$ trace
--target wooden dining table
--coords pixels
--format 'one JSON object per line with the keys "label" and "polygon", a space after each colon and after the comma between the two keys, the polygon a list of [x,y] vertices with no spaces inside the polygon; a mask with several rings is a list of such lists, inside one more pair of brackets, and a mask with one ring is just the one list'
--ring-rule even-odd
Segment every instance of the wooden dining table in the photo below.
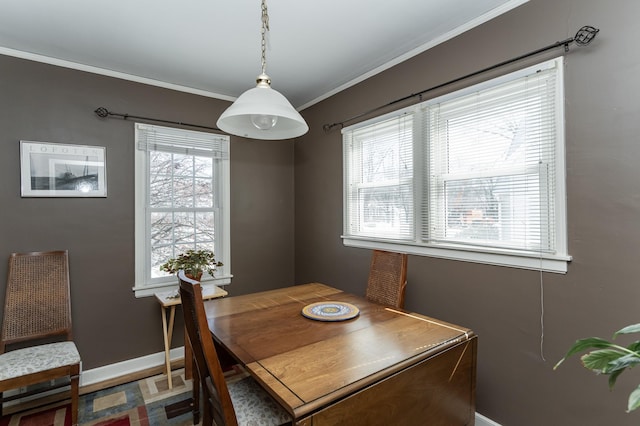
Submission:
{"label": "wooden dining table", "polygon": [[[292,416],[294,425],[314,426],[337,425],[473,425],[475,417],[475,396],[477,337],[470,329],[404,310],[375,304],[363,298],[320,283],[311,283],[256,293],[204,301],[210,329],[216,343],[246,369]],[[304,307],[318,302],[339,303],[354,307],[357,314],[354,318],[335,321],[331,318],[316,319],[303,315]]]}

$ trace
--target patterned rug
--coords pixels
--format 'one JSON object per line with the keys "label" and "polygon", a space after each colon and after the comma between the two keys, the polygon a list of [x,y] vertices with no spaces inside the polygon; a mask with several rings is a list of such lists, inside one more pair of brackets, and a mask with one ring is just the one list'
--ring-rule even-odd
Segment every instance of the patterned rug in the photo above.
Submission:
{"label": "patterned rug", "polygon": [[[180,426],[193,425],[193,417],[191,409],[192,381],[184,378],[184,368],[172,371],[173,388],[169,389],[166,375],[159,375],[80,396],[78,420],[80,426]],[[0,418],[0,426],[71,426],[71,412],[69,402],[56,404],[16,413]],[[228,381],[240,380],[249,374],[238,366],[225,373]]]}

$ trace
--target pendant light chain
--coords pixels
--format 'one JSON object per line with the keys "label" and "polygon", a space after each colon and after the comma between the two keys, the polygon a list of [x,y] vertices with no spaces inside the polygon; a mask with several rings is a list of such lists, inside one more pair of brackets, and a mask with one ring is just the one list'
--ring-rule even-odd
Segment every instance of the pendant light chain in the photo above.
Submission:
{"label": "pendant light chain", "polygon": [[262,18],[261,41],[261,56],[262,74],[266,74],[266,37],[269,30],[269,18],[267,9],[266,0],[262,0]]}

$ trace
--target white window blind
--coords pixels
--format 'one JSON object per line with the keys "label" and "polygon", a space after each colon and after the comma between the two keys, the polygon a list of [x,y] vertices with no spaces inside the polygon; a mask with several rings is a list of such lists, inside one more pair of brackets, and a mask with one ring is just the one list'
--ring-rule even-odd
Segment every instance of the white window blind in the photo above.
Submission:
{"label": "white window blind", "polygon": [[425,227],[422,234],[424,240],[523,250],[553,252],[555,248],[555,219],[556,148],[556,87],[555,68],[540,71],[504,84],[434,105],[429,105],[429,120],[425,120],[430,155],[428,161],[431,172],[427,177],[429,193],[422,211]]}
{"label": "white window blind", "polygon": [[171,128],[140,124],[137,124],[137,148],[144,151],[155,151],[204,157],[219,158],[228,158],[228,138],[225,136],[201,132],[197,132]]}
{"label": "white window blind", "polygon": [[564,273],[567,269],[566,216],[562,58],[552,60],[343,129],[344,179],[344,243],[350,246],[391,250],[422,255]]}
{"label": "white window blind", "polygon": [[352,131],[345,135],[345,144],[349,147],[344,150],[347,179],[345,221],[349,234],[394,239],[414,239],[413,214],[413,164],[412,160],[413,114],[403,115]]}

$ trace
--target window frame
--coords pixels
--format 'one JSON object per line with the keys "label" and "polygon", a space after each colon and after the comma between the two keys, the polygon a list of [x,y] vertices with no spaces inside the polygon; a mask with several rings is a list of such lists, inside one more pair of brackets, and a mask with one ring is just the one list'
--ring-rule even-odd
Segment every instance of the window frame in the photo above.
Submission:
{"label": "window frame", "polygon": [[[564,95],[563,57],[558,57],[442,96],[347,127],[343,128],[344,180],[343,186],[344,196],[344,226],[342,238],[344,246],[372,249],[388,250],[445,259],[559,273],[566,273],[571,257],[568,253],[566,211]],[[428,110],[431,106],[489,88],[535,73],[539,70],[556,68],[555,105],[555,169],[556,189],[553,195],[555,207],[555,251],[551,252],[492,247],[486,247],[443,241],[434,241],[424,236],[428,214],[422,210],[428,209],[429,197],[423,195],[432,183],[424,176],[430,176],[430,145],[425,124],[429,119]],[[350,232],[348,220],[349,200],[346,195],[349,190],[349,155],[347,143],[348,135],[355,131],[403,114],[414,114],[413,168],[414,172],[414,228],[412,241],[359,235]]]}
{"label": "window frame", "polygon": [[[134,151],[135,180],[135,283],[133,288],[136,297],[143,297],[152,295],[156,293],[174,290],[178,289],[178,279],[172,275],[156,278],[151,278],[151,229],[150,216],[153,210],[149,206],[150,166],[150,150],[143,150],[138,148],[140,132],[152,129],[168,133],[182,132],[186,135],[200,136],[216,138],[227,154],[225,158],[213,158],[212,170],[213,190],[216,194],[214,198],[216,205],[209,207],[191,207],[193,211],[214,213],[215,218],[214,223],[216,260],[220,261],[225,265],[216,269],[215,277],[211,277],[205,274],[202,280],[203,286],[216,285],[226,285],[231,283],[230,216],[230,193],[229,136],[176,128],[139,123],[135,123]],[[162,208],[163,211],[182,211],[180,207],[174,208]]]}
{"label": "window frame", "polygon": [[[344,206],[350,205],[349,200],[357,201],[357,205],[345,210],[345,223],[356,222],[363,225],[366,221],[358,219],[364,216],[364,201],[357,196],[361,192],[374,193],[379,190],[390,189],[386,194],[398,196],[409,193],[412,197],[407,221],[410,222],[410,228],[406,230],[403,226],[396,234],[396,238],[404,241],[414,239],[413,223],[415,220],[413,216],[415,209],[413,202],[414,185],[413,170],[404,166],[409,162],[412,167],[412,143],[405,133],[407,126],[411,127],[410,134],[415,126],[414,113],[397,115],[388,120],[381,120],[375,123],[374,128],[362,135],[358,134],[357,129],[345,143],[355,148],[348,153],[358,152],[358,155],[345,155],[344,162],[344,178],[352,184],[345,186],[344,199]],[[393,176],[385,176],[381,179],[375,179],[376,172],[372,171],[364,171],[362,167],[357,167],[365,162],[359,159],[367,154],[382,162],[387,162],[391,158]],[[365,146],[373,140],[384,141],[384,149],[380,151],[376,150],[369,151]],[[377,238],[391,238],[386,230],[379,230]],[[359,226],[357,230],[353,231],[353,235],[367,235],[360,230],[365,226]],[[399,132],[393,133],[392,128],[397,128]],[[409,169],[409,177],[404,169]],[[393,193],[392,188],[396,189]]]}

